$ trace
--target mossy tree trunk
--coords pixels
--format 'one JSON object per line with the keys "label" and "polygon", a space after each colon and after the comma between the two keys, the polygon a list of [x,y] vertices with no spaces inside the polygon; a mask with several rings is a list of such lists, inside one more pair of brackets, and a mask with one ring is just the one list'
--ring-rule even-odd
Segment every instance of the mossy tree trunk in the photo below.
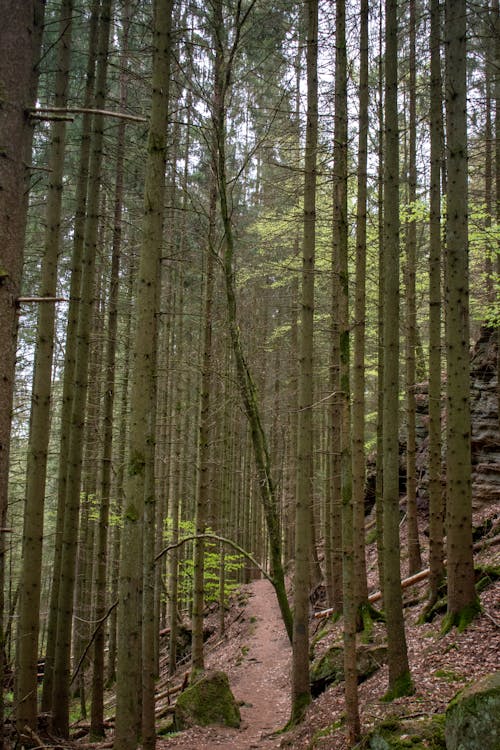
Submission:
{"label": "mossy tree trunk", "polygon": [[[340,363],[340,379],[341,427],[340,455],[342,516],[343,588],[343,624],[345,699],[349,742],[353,745],[360,740],[360,722],[358,702],[356,648],[356,625],[357,599],[356,572],[354,545],[354,515],[352,485],[351,417],[350,366],[349,274],[348,265],[348,217],[347,213],[348,143],[347,60],[346,37],[346,15],[345,0],[336,0],[336,13],[335,100],[333,196],[333,245],[339,279],[338,288],[339,298],[338,311]],[[364,535],[364,522],[360,533]]]}

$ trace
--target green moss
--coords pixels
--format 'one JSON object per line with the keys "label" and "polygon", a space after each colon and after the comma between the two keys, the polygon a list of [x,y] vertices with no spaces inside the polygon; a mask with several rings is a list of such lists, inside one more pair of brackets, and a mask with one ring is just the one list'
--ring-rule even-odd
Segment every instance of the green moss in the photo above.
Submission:
{"label": "green moss", "polygon": [[125,520],[126,520],[134,522],[138,521],[139,517],[139,515],[137,509],[134,504],[128,504],[124,512],[124,516]]}
{"label": "green moss", "polygon": [[367,546],[375,542],[377,538],[377,531],[376,527],[374,527],[367,533],[365,543]]}
{"label": "green moss", "polygon": [[453,627],[457,627],[459,632],[463,632],[481,611],[481,607],[479,599],[476,597],[473,602],[463,608],[458,612],[452,613],[448,613],[443,620],[441,631],[443,635],[449,632]]}
{"label": "green moss", "polygon": [[327,726],[315,732],[312,738],[310,746],[309,745],[310,750],[314,750],[315,747],[318,741],[324,738],[331,736],[342,727],[345,722],[345,717],[343,714],[338,720]]}
{"label": "green moss", "polygon": [[394,684],[386,693],[383,697],[382,700],[386,702],[390,702],[400,697],[411,695],[413,694],[415,689],[412,681],[410,672],[406,671],[397,678]]}
{"label": "green moss", "polygon": [[424,717],[409,720],[390,718],[382,722],[368,735],[364,738],[360,746],[364,750],[445,750],[444,727],[444,715],[438,715],[430,717]]}
{"label": "green moss", "polygon": [[129,476],[135,476],[140,475],[144,473],[145,465],[145,460],[144,455],[140,453],[135,452],[130,455],[128,466],[128,472]]}
{"label": "green moss", "polygon": [[240,722],[240,713],[239,708],[230,689],[227,675],[222,672],[206,672],[187,688],[179,697],[176,704],[174,720],[176,730],[180,730],[193,726],[205,726],[214,724],[239,728]]}
{"label": "green moss", "polygon": [[286,731],[296,726],[303,721],[307,708],[311,702],[311,696],[310,692],[305,692],[294,698],[292,706],[291,717],[282,731]]}
{"label": "green moss", "polygon": [[438,677],[448,682],[465,681],[465,678],[461,675],[449,670],[439,669],[433,672],[434,677]]}

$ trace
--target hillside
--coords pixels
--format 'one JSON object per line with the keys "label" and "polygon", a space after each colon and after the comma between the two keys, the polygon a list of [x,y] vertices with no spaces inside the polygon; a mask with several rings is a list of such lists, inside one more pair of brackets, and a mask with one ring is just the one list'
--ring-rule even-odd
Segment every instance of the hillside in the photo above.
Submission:
{"label": "hillside", "polygon": [[[310,706],[305,722],[292,732],[275,735],[288,721],[290,687],[289,672],[291,653],[272,589],[266,581],[257,581],[243,587],[233,601],[229,612],[227,633],[222,640],[215,633],[207,643],[207,667],[226,670],[236,699],[242,702],[242,728],[238,730],[215,727],[194,729],[161,738],[158,743],[159,750],[189,749],[200,750],[216,747],[238,750],[285,747],[294,750],[310,748],[341,750],[347,747],[342,725],[343,710],[343,684],[328,687]],[[416,688],[414,696],[386,703],[381,700],[387,685],[386,667],[382,667],[360,686],[360,703],[363,727],[365,731],[382,719],[395,716],[412,717],[443,712],[449,700],[469,682],[484,674],[500,669],[500,581],[496,580],[481,593],[482,614],[464,633],[454,631],[440,637],[441,617],[436,617],[432,623],[418,624],[426,593],[425,581],[405,590],[405,616],[411,669]],[[477,511],[474,518],[475,526],[489,529],[481,541],[484,546],[476,554],[476,566],[500,566],[499,527],[499,507],[489,505]],[[315,656],[320,655],[331,642],[341,641],[341,623],[325,627],[325,621],[311,618],[311,639],[315,640],[320,630],[327,630],[315,647]],[[374,544],[368,550],[371,589],[377,590]],[[384,640],[383,626],[377,625],[372,636],[376,643]]]}

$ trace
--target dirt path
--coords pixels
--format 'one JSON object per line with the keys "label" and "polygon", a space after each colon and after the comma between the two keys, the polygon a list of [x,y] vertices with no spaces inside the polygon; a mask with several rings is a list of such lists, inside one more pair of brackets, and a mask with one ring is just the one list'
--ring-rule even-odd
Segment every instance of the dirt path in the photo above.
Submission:
{"label": "dirt path", "polygon": [[273,732],[282,728],[289,718],[290,706],[290,666],[291,648],[281,618],[273,588],[267,580],[253,582],[248,588],[250,596],[245,613],[248,627],[237,644],[232,640],[207,656],[207,668],[223,669],[228,675],[233,693],[237,701],[242,701],[241,712],[242,723],[239,730],[218,727],[196,728],[158,742],[158,750],[172,750],[179,748],[193,750],[206,750],[215,747],[225,750],[249,750],[255,748],[269,750],[280,747],[280,737],[272,737]]}

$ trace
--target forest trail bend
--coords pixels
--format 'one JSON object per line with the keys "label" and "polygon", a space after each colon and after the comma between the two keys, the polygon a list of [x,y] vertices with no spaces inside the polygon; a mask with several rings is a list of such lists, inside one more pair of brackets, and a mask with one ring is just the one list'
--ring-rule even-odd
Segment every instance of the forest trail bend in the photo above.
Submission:
{"label": "forest trail bend", "polygon": [[221,727],[193,728],[171,738],[158,741],[158,750],[172,750],[179,748],[194,750],[208,750],[215,747],[225,750],[251,750],[255,748],[271,750],[280,746],[281,737],[272,737],[273,733],[282,728],[290,717],[290,677],[291,647],[281,617],[273,587],[266,579],[253,582],[246,588],[250,595],[245,615],[248,626],[236,645],[232,640],[207,655],[206,668],[223,669],[228,675],[235,699],[241,702],[241,728],[237,730]]}

